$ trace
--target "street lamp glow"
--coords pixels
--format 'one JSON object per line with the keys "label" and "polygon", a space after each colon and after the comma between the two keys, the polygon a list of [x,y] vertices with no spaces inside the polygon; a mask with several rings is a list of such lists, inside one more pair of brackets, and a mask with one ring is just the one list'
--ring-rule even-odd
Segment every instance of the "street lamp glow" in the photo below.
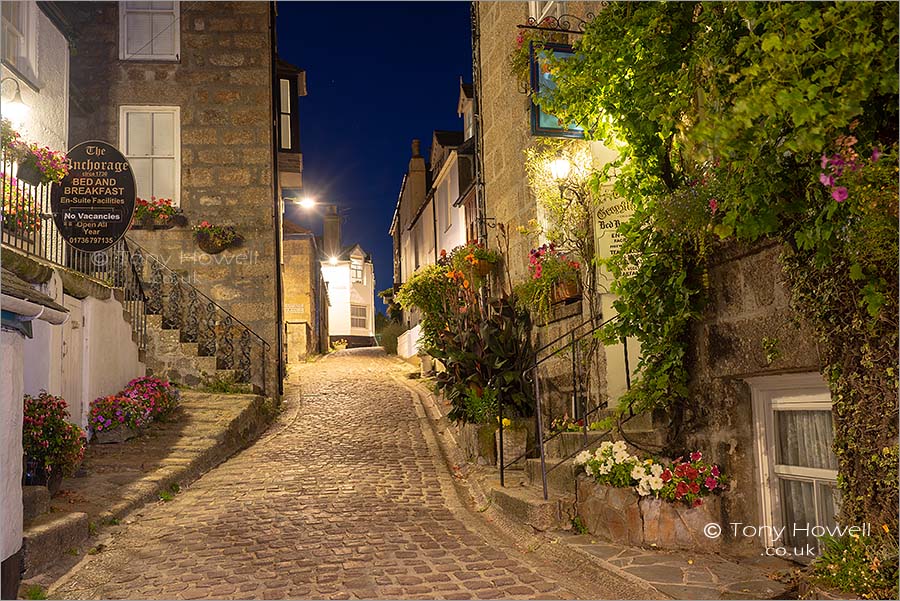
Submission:
{"label": "street lamp glow", "polygon": [[567,178],[571,169],[571,165],[568,159],[564,158],[559,158],[552,161],[549,165],[550,174],[554,180],[563,180]]}
{"label": "street lamp glow", "polygon": [[307,209],[311,209],[315,207],[317,203],[312,197],[306,196],[301,199],[298,203],[302,208]]}
{"label": "street lamp glow", "polygon": [[338,258],[335,256],[331,256],[329,260],[329,263],[332,265],[337,265],[338,263]]}

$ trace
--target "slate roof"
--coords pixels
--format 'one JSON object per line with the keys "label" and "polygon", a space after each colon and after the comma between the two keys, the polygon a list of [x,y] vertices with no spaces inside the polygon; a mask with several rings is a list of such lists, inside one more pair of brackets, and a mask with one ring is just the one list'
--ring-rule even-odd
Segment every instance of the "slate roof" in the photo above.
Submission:
{"label": "slate roof", "polygon": [[68,312],[68,309],[58,304],[49,296],[35,289],[25,281],[21,279],[12,272],[2,267],[2,274],[0,274],[0,288],[3,294],[50,308],[62,312]]}

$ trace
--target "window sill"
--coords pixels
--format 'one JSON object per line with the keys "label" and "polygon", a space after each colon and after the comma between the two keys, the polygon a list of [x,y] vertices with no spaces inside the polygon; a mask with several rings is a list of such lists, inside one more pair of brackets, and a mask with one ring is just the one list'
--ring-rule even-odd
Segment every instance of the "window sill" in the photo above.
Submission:
{"label": "window sill", "polygon": [[8,70],[14,79],[25,85],[34,92],[40,94],[41,90],[41,86],[37,81],[36,77],[34,78],[27,76],[6,60],[2,59],[2,65],[4,69]]}

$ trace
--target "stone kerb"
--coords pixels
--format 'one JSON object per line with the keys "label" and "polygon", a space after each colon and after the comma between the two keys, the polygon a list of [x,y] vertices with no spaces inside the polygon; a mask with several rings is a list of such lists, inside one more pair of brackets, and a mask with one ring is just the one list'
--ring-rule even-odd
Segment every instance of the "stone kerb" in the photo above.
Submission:
{"label": "stone kerb", "polygon": [[702,505],[692,508],[682,504],[649,497],[640,498],[633,488],[624,488],[601,485],[581,473],[577,480],[578,499],[577,510],[583,524],[591,534],[612,542],[637,546],[652,546],[662,549],[682,549],[709,552],[718,551],[721,545],[721,538],[709,538],[704,533],[704,527],[711,523],[721,524],[721,508],[719,496],[704,497]]}

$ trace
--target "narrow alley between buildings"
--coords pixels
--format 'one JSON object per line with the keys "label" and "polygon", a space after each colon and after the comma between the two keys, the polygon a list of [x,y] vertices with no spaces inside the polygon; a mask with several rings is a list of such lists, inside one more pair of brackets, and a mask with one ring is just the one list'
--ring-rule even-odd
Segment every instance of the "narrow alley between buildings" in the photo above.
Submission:
{"label": "narrow alley between buildings", "polygon": [[170,502],[152,506],[131,523],[114,529],[99,553],[88,556],[48,590],[51,598],[159,598],[182,599],[217,598],[598,598],[645,598],[647,591],[615,575],[563,562],[550,549],[530,547],[492,524],[463,499],[416,396],[403,380],[409,370],[377,349],[347,350],[301,366],[288,392],[283,413],[260,441],[196,481]]}

